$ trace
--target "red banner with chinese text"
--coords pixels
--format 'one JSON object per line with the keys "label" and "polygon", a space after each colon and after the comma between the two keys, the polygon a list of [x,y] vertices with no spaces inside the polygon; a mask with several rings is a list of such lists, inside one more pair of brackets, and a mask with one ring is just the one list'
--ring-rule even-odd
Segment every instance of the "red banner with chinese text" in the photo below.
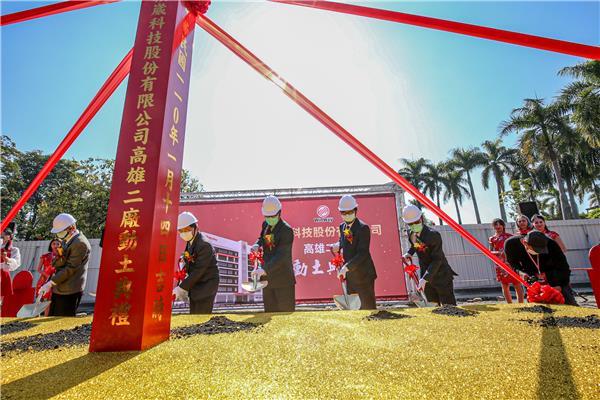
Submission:
{"label": "red banner with chinese text", "polygon": [[142,350],[168,339],[170,329],[172,280],[181,172],[194,24],[179,1],[143,1],[141,8],[117,151],[116,161],[106,225],[90,347],[90,351],[111,351]]}
{"label": "red banner with chinese text", "polygon": [[[283,207],[282,217],[294,229],[293,260],[297,283],[296,288],[296,300],[330,300],[333,295],[340,293],[340,286],[333,266],[328,263],[333,258],[326,245],[339,241],[339,226],[342,220],[337,208],[339,197],[321,197],[315,198],[281,199]],[[359,206],[358,217],[371,227],[371,240],[370,249],[377,272],[376,293],[377,297],[406,297],[407,293],[402,266],[401,256],[402,252],[398,227],[398,219],[394,193],[384,194],[356,196]],[[183,203],[180,210],[191,211],[199,219],[199,230],[236,241],[241,240],[251,244],[257,240],[263,219],[260,200],[252,201],[236,201]]]}

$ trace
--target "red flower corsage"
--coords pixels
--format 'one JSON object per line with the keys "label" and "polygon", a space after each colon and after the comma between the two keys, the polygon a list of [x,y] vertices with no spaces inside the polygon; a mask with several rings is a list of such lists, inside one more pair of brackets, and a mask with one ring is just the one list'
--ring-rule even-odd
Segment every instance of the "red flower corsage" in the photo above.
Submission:
{"label": "red flower corsage", "polygon": [[182,254],[182,259],[187,263],[192,263],[195,259],[188,251],[184,251],[183,256]]}
{"label": "red flower corsage", "polygon": [[418,240],[413,245],[416,251],[417,250],[419,252],[424,252],[427,250],[427,246],[422,242]]}
{"label": "red flower corsage", "polygon": [[351,244],[352,244],[353,240],[353,236],[351,231],[350,228],[346,227],[343,231],[344,236],[347,241]]}
{"label": "red flower corsage", "polygon": [[270,250],[272,250],[273,249],[275,245],[274,240],[274,234],[266,234],[263,236],[264,246],[266,247]]}

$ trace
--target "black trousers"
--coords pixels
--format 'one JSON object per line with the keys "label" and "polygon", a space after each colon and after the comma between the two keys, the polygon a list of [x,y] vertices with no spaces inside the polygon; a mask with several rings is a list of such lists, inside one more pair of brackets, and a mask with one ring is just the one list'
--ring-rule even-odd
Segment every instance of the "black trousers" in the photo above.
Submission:
{"label": "black trousers", "polygon": [[212,314],[214,303],[217,293],[219,285],[219,279],[215,278],[198,284],[193,287],[189,293],[190,299],[190,314]]}
{"label": "black trousers", "polygon": [[263,289],[263,299],[265,312],[291,312],[295,311],[295,285],[278,288],[271,288],[267,287]]}
{"label": "black trousers", "polygon": [[424,292],[427,298],[428,302],[436,303],[439,305],[446,305],[444,304],[457,305],[453,289],[453,280],[451,276],[450,278],[439,281],[428,282],[425,287]]}
{"label": "black trousers", "polygon": [[562,293],[565,300],[565,304],[569,305],[578,306],[579,306],[575,299],[574,293],[570,285],[565,285],[567,286],[561,286],[561,293]]}
{"label": "black trousers", "polygon": [[69,316],[74,317],[76,313],[78,307],[82,296],[82,292],[73,294],[65,295],[53,293],[51,299],[51,303],[49,309],[49,316]]}
{"label": "black trousers", "polygon": [[375,284],[375,280],[374,279],[364,283],[360,284],[352,283],[351,281],[347,281],[347,289],[349,294],[358,294],[361,302],[361,310],[376,310]]}

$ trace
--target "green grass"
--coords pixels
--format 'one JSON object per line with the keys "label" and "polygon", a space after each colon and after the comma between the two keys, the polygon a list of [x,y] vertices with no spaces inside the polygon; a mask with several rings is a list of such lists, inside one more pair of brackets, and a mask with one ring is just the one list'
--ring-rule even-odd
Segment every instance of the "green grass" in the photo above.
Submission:
{"label": "green grass", "polygon": [[[415,318],[383,321],[367,321],[363,319],[369,312],[318,311],[289,314],[226,315],[232,320],[265,323],[256,331],[206,336],[202,335],[166,342],[145,352],[88,354],[86,346],[47,351],[4,355],[1,364],[2,398],[18,399],[55,398],[92,399],[205,398],[349,399],[358,398],[455,399],[600,399],[600,331],[575,328],[542,328],[518,321],[522,319],[540,319],[544,315],[515,312],[516,305],[465,306],[481,311],[476,317],[450,317],[432,314],[430,309],[414,309],[399,311]],[[90,322],[90,317],[67,319],[38,319],[34,328],[1,337],[3,342],[16,337],[54,331]],[[553,305],[557,315],[582,316],[599,313],[595,310]],[[173,327],[205,322],[209,316],[186,316],[173,317]]]}

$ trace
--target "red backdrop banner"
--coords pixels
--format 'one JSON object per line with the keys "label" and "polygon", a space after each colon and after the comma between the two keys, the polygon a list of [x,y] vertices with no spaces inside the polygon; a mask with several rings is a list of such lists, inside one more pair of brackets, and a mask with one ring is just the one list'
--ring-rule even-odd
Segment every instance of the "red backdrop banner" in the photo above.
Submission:
{"label": "red backdrop banner", "polygon": [[[282,216],[294,230],[293,261],[297,281],[296,292],[296,300],[330,300],[334,294],[340,294],[340,285],[332,266],[328,265],[332,257],[326,246],[339,240],[339,224],[343,221],[337,209],[339,197],[312,198],[281,199],[283,207]],[[371,226],[371,242],[370,249],[377,270],[376,293],[377,297],[403,297],[407,295],[401,260],[401,248],[398,227],[398,220],[394,193],[373,195],[356,196],[359,203],[358,217]],[[240,240],[253,244],[258,238],[263,220],[260,200],[248,201],[201,202],[181,204],[181,211],[191,211],[199,220],[199,226],[202,231],[236,241]]]}

